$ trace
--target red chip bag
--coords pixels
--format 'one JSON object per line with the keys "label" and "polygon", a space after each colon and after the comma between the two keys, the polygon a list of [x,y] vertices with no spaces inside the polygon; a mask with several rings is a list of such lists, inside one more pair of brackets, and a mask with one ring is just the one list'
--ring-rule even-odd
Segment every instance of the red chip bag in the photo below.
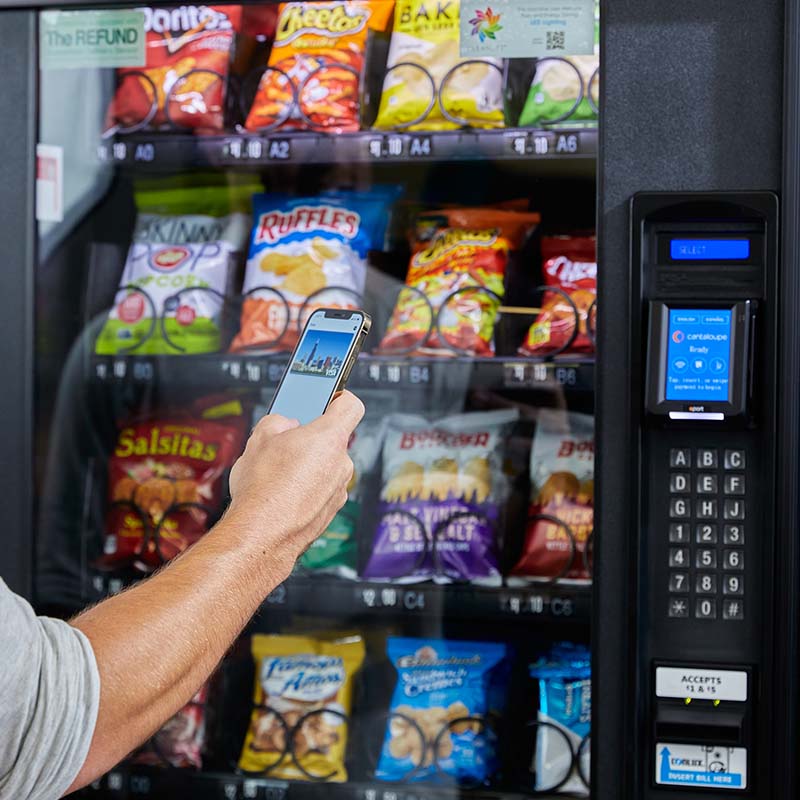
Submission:
{"label": "red chip bag", "polygon": [[594,347],[590,332],[594,327],[594,311],[596,299],[596,237],[592,235],[582,236],[543,236],[541,246],[545,284],[561,291],[543,292],[542,309],[529,330],[520,352],[527,355],[548,355],[561,352],[582,353],[592,352]]}
{"label": "red chip bag", "polygon": [[[108,504],[103,551],[98,567],[107,569],[131,566],[147,571],[159,566],[187,548],[204,534],[219,511],[222,500],[222,477],[242,450],[246,429],[245,417],[240,404],[235,402],[209,409],[200,417],[182,416],[152,419],[126,425],[120,429],[115,447],[109,462]],[[240,416],[222,419],[210,418],[233,412]]]}
{"label": "red chip bag", "polygon": [[537,416],[537,426],[531,452],[531,499],[523,553],[510,574],[514,577],[530,577],[544,579],[568,578],[585,580],[590,578],[591,560],[587,545],[593,526],[594,428],[593,416],[560,410],[542,409]]}
{"label": "red chip bag", "polygon": [[184,5],[176,8],[145,7],[146,61],[144,68],[121,68],[117,70],[117,89],[108,110],[106,128],[110,131],[124,133],[145,129],[178,128],[214,132],[222,130],[224,125],[225,95],[236,33],[240,28],[242,11],[241,6],[206,6]]}

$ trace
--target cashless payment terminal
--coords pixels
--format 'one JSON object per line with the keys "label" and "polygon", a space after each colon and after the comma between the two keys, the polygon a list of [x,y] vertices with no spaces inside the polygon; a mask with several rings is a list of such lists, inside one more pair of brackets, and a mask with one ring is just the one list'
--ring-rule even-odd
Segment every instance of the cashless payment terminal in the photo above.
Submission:
{"label": "cashless payment terminal", "polygon": [[634,289],[640,372],[638,481],[640,499],[638,608],[645,617],[638,626],[637,673],[641,699],[648,708],[640,764],[649,776],[650,797],[666,796],[678,787],[685,797],[757,794],[759,728],[768,722],[759,716],[768,649],[763,614],[770,604],[769,566],[774,524],[769,494],[774,484],[775,330],[778,202],[773,194],[638,194],[631,203]]}

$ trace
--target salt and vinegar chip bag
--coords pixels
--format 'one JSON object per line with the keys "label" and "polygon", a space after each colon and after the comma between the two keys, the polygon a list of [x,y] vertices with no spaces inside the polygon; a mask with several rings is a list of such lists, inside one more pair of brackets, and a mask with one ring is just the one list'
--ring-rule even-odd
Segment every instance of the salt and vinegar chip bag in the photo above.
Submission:
{"label": "salt and vinegar chip bag", "polygon": [[237,32],[240,28],[242,11],[241,6],[183,5],[177,8],[159,7],[144,7],[145,23],[145,67],[117,69],[117,88],[107,113],[106,130],[124,133],[142,129],[185,128],[201,131],[217,132],[223,129],[229,70]]}
{"label": "salt and vinegar chip bag", "polygon": [[435,218],[424,216],[419,220],[418,229],[423,229],[427,219],[435,226],[437,218],[445,222],[426,241],[418,245],[410,261],[406,284],[412,291],[401,291],[379,350],[386,353],[413,353],[451,356],[459,352],[486,357],[494,354],[493,334],[499,301],[504,295],[504,280],[511,252],[518,249],[540,220],[538,213],[489,208],[444,209]]}
{"label": "salt and vinegar chip bag", "polygon": [[[522,555],[513,569],[508,582],[517,583],[522,576],[551,579],[561,577],[586,581],[591,577],[586,549],[588,540],[593,528],[594,464],[594,421],[591,415],[543,408],[538,413],[530,460],[531,490],[529,517]],[[569,533],[561,524],[538,515],[557,519],[569,527]]]}
{"label": "salt and vinegar chip bag", "polygon": [[332,634],[323,638],[289,635],[253,635],[251,648],[256,667],[252,714],[238,766],[246,772],[267,773],[271,779],[346,781],[345,757],[352,704],[354,677],[364,658],[364,643],[359,635]]}
{"label": "salt and vinegar chip bag", "polygon": [[421,416],[397,414],[388,418],[383,450],[383,468],[380,517],[373,541],[372,553],[363,574],[367,578],[405,582],[466,580],[487,585],[496,585],[500,582],[497,539],[501,513],[508,495],[508,482],[502,470],[502,454],[507,428],[517,419],[517,410],[510,409],[460,414],[431,422]]}
{"label": "salt and vinegar chip bag", "polygon": [[507,686],[507,645],[499,643],[389,637],[387,644],[388,656],[398,675],[391,702],[389,718],[375,777],[385,781],[422,781],[442,783],[463,781],[472,785],[486,782],[497,769],[496,735],[492,729],[491,714],[502,713]]}
{"label": "salt and vinegar chip bag", "polygon": [[250,223],[250,198],[256,187],[248,182],[226,186],[195,186],[136,190],[137,220],[114,304],[96,342],[96,352],[101,355],[128,354],[183,354],[216,352],[221,349],[221,318],[225,296],[231,296],[238,260],[245,244]]}
{"label": "salt and vinegar chip bag", "polygon": [[393,0],[349,0],[345,2],[294,2],[281,4],[277,28],[266,70],[260,80],[245,126],[250,131],[279,128],[323,130],[334,133],[357,131],[360,127],[360,105],[367,37],[371,30],[381,31],[386,28],[393,8]]}
{"label": "salt and vinegar chip bag", "polygon": [[311,296],[325,289],[331,289],[319,296],[318,307],[356,308],[364,288],[368,250],[382,248],[388,216],[385,190],[376,193],[343,191],[303,198],[266,194],[253,197],[254,221],[243,288],[244,298],[240,330],[232,345],[232,350],[253,347],[275,350],[291,350],[299,339],[298,321],[301,308]]}
{"label": "salt and vinegar chip bag", "polygon": [[375,127],[381,129],[432,130],[448,130],[463,127],[504,128],[503,78],[502,60],[494,58],[468,59],[459,56],[460,28],[460,3],[456,0],[399,0],[396,8],[385,79]]}

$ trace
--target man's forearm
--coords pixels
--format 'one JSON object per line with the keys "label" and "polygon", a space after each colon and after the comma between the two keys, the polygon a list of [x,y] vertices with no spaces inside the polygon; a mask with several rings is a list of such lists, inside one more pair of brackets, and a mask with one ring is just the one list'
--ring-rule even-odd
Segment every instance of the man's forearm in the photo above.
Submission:
{"label": "man's forearm", "polygon": [[151,579],[84,612],[71,622],[90,639],[96,657],[101,681],[100,709],[89,757],[73,785],[74,790],[104,773],[158,728],[162,722],[187,703],[204,679],[215,667],[261,603],[264,597],[288,575],[293,563],[285,547],[269,548],[249,537],[246,522],[229,514],[192,548]]}

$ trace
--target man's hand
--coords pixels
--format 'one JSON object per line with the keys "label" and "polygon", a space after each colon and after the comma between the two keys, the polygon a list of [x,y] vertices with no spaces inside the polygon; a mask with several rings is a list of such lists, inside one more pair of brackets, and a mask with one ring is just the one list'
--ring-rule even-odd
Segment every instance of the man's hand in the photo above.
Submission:
{"label": "man's hand", "polygon": [[324,415],[306,426],[278,415],[267,415],[255,426],[243,454],[233,467],[230,478],[231,505],[227,513],[239,526],[245,526],[253,537],[263,539],[272,549],[276,532],[281,532],[284,537],[280,544],[281,560],[290,570],[297,558],[326,527],[347,499],[347,486],[353,475],[353,465],[347,453],[348,440],[364,414],[363,404],[351,392],[345,392],[333,401]]}

